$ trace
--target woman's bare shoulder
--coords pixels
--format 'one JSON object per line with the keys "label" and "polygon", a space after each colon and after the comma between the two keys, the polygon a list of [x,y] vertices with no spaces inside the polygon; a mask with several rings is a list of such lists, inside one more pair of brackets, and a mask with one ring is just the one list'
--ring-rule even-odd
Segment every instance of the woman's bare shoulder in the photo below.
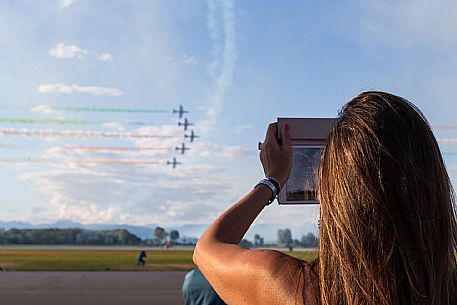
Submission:
{"label": "woman's bare shoulder", "polygon": [[308,301],[309,297],[314,294],[314,288],[317,284],[315,275],[315,264],[311,262],[307,262],[278,251],[272,250],[254,250],[256,255],[262,262],[263,273],[268,283],[270,283],[269,293],[272,300],[279,303],[272,302],[271,304],[315,304]]}

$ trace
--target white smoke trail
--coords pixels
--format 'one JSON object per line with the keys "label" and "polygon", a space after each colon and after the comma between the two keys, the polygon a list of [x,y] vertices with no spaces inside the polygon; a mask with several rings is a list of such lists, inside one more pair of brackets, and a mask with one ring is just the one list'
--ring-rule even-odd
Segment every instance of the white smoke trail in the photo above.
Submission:
{"label": "white smoke trail", "polygon": [[[233,79],[237,55],[234,6],[234,2],[231,0],[215,1],[217,0],[207,0],[208,8],[207,25],[213,44],[213,60],[211,66],[213,72],[217,75],[215,79],[215,87],[213,92],[209,98],[211,102],[206,110],[207,119],[199,123],[202,133],[207,133],[216,122],[221,111],[227,89],[230,87]],[[222,17],[222,25],[218,20]],[[223,42],[221,42],[221,35],[223,38]]]}
{"label": "white smoke trail", "polygon": [[93,131],[78,130],[80,131],[66,130],[61,131],[55,130],[31,129],[8,129],[4,128],[0,130],[0,136],[20,136],[29,137],[52,138],[60,137],[81,138],[81,139],[88,138],[103,138],[126,139],[138,139],[161,138],[175,138],[178,136],[169,136],[153,134],[127,133],[115,132]]}
{"label": "white smoke trail", "polygon": [[117,152],[136,151],[171,151],[172,149],[173,148],[161,147],[118,147],[98,146],[70,146],[68,148],[74,151],[86,151],[107,152]]}

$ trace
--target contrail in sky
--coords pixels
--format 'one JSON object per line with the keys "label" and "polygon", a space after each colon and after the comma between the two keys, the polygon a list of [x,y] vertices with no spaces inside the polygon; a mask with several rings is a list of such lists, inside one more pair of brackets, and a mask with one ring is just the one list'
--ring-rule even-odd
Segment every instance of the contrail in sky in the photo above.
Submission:
{"label": "contrail in sky", "polygon": [[0,118],[0,123],[21,124],[48,124],[69,125],[87,125],[92,124],[92,122],[83,120],[69,120],[47,119],[37,119],[17,118]]}
{"label": "contrail in sky", "polygon": [[147,114],[160,113],[172,113],[168,110],[158,109],[148,109],[126,108],[102,107],[72,107],[54,106],[48,105],[42,104],[44,105],[0,105],[0,108],[5,109],[28,109],[34,112],[50,113],[62,111],[63,112],[81,112],[104,113],[143,113]]}
{"label": "contrail in sky", "polygon": [[457,130],[457,126],[447,125],[436,125],[431,127],[434,129],[442,129]]}
{"label": "contrail in sky", "polygon": [[84,164],[107,165],[153,165],[164,164],[164,162],[144,160],[118,160],[100,159],[66,160],[61,162],[49,159],[36,159],[28,158],[24,159],[4,158],[0,158],[0,163],[21,164],[66,164],[70,163],[77,164]]}
{"label": "contrail in sky", "polygon": [[139,160],[133,161],[135,160],[119,160],[99,159],[90,159],[86,160],[76,160],[70,161],[70,162],[78,164],[89,164],[110,165],[149,165],[164,164],[164,162],[153,161]]}
{"label": "contrail in sky", "polygon": [[32,111],[37,112],[50,112],[54,111],[75,112],[110,113],[169,113],[171,112],[166,110],[152,109],[147,109],[125,108],[116,108],[94,107],[66,107],[46,105],[40,105],[31,108]]}
{"label": "contrail in sky", "polygon": [[225,96],[232,83],[234,75],[237,55],[235,6],[235,2],[231,0],[218,1],[214,0],[207,0],[208,9],[207,20],[207,27],[211,38],[213,42],[213,60],[211,67],[216,76],[215,80],[215,86],[213,91],[209,97],[209,104],[206,113],[208,117],[199,124],[203,132],[208,132],[216,122],[222,110]]}
{"label": "contrail in sky", "polygon": [[443,139],[437,138],[437,142],[440,144],[457,144],[457,138],[441,138]]}
{"label": "contrail in sky", "polygon": [[[86,125],[114,123],[110,121],[95,121],[79,120],[57,119],[40,119],[18,118],[0,118],[0,123],[11,124],[34,124],[57,125]],[[130,122],[118,122],[124,124],[142,126],[158,126],[154,123],[142,122]]]}
{"label": "contrail in sky", "polygon": [[31,129],[0,129],[0,136],[19,136],[30,137],[53,138],[57,137],[80,138],[103,138],[126,139],[135,139],[158,138],[176,138],[176,136],[170,136],[151,134],[145,134],[122,132],[114,132],[92,131],[86,131],[82,130],[78,131],[69,130],[63,131],[53,130]]}
{"label": "contrail in sky", "polygon": [[171,150],[171,148],[161,147],[117,147],[97,146],[73,146],[68,148],[74,151],[118,151],[122,152],[127,151],[166,151]]}

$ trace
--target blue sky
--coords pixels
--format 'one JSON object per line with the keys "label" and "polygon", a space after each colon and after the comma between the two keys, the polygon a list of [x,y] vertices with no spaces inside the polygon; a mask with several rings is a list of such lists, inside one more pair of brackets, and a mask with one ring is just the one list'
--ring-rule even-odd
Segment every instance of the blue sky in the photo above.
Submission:
{"label": "blue sky", "polygon": [[[0,108],[1,118],[17,118],[89,121],[93,124],[77,125],[0,123],[0,130],[20,130],[24,135],[34,130],[35,136],[15,136],[0,133],[0,182],[2,189],[0,220],[19,220],[42,223],[65,219],[86,223],[127,223],[141,225],[155,223],[171,226],[193,223],[205,224],[252,188],[263,175],[256,148],[258,141],[263,139],[266,126],[280,116],[309,117],[334,117],[345,102],[364,90],[384,90],[403,96],[418,105],[433,126],[444,152],[457,152],[456,146],[442,139],[455,139],[457,130],[438,128],[453,125],[456,117],[457,33],[457,4],[452,1],[128,1],[0,1]],[[315,207],[286,207],[270,206],[256,223],[315,223],[319,212]],[[117,139],[73,137],[37,137],[36,132],[53,131],[103,132],[166,135],[170,139]],[[170,112],[180,104],[191,111],[188,117],[201,137],[188,146],[192,148],[183,157],[172,149],[183,142],[183,131],[177,125],[179,119]],[[152,114],[69,112],[55,107],[83,107],[159,109],[168,112]],[[140,147],[168,147],[166,151],[77,151],[75,146]],[[102,160],[158,161],[141,165],[79,163],[74,160]],[[455,184],[457,156],[445,154],[449,173]],[[174,170],[165,164],[175,156],[184,164]],[[142,126],[130,124],[139,121],[146,123]]]}

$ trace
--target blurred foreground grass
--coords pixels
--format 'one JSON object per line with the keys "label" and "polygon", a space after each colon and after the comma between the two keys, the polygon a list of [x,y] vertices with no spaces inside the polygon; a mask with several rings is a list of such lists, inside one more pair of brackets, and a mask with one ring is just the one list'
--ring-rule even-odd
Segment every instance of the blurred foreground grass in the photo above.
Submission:
{"label": "blurred foreground grass", "polygon": [[[136,257],[140,251],[126,250],[51,250],[12,250],[0,250],[0,267],[10,271],[185,271],[195,268],[192,259],[193,250],[146,250],[147,256],[145,266],[136,266]],[[298,258],[309,261],[317,257],[317,251],[298,251],[288,252],[284,252]]]}

